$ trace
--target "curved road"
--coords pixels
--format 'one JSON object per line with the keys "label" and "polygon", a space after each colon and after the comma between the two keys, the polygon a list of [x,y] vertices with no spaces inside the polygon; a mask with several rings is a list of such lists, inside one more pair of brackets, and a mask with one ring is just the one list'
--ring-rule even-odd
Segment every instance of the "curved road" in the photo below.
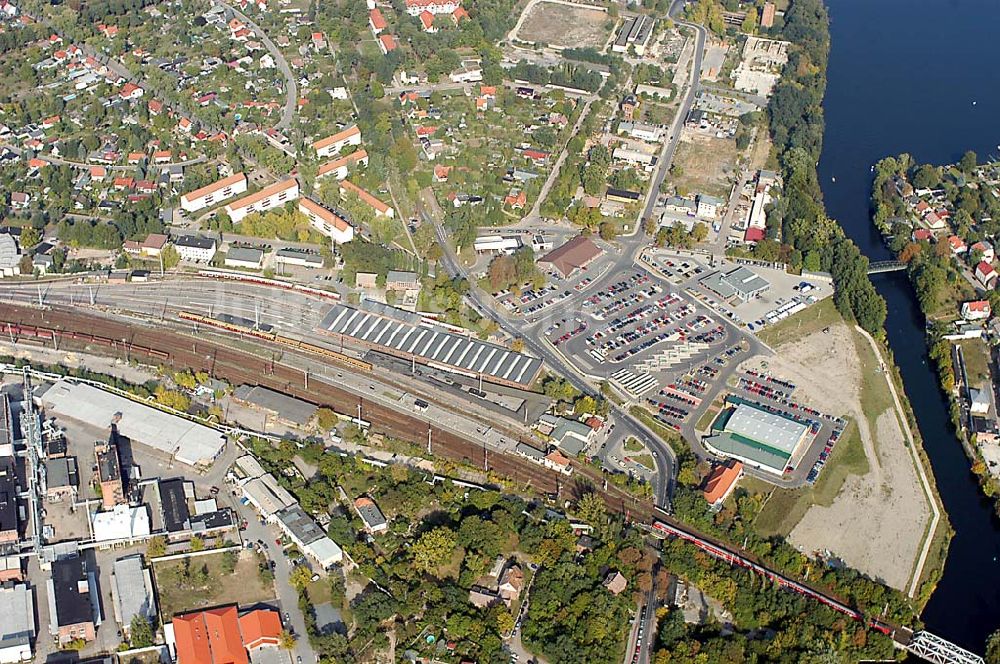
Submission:
{"label": "curved road", "polygon": [[292,72],[282,53],[268,36],[264,30],[249,17],[231,5],[219,0],[214,0],[214,3],[227,8],[238,18],[253,29],[274,59],[276,64],[285,78],[285,86],[286,100],[281,119],[275,126],[276,129],[288,129],[294,117],[298,98],[296,82]]}

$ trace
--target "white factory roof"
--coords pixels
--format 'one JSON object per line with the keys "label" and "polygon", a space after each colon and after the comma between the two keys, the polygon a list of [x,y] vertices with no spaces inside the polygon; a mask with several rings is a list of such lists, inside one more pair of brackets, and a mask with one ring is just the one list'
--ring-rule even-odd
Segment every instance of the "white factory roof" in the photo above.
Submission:
{"label": "white factory roof", "polygon": [[116,618],[122,627],[129,627],[134,617],[140,614],[152,621],[156,617],[157,613],[150,572],[144,565],[141,555],[130,555],[114,561],[112,579],[112,593]]}
{"label": "white factory roof", "polygon": [[210,465],[222,450],[225,442],[221,433],[211,428],[159,410],[89,385],[63,379],[54,385],[42,395],[41,399],[49,414],[73,419],[101,429],[108,429],[116,415],[121,415],[117,424],[118,432],[133,441],[156,449],[188,465]]}
{"label": "white factory roof", "polygon": [[29,641],[36,635],[36,626],[34,618],[34,603],[33,592],[27,585],[19,584],[9,587],[0,588],[0,651],[27,652],[30,657],[30,648]]}
{"label": "white factory roof", "polygon": [[769,446],[785,453],[791,455],[808,430],[807,426],[779,415],[773,414],[746,404],[739,404],[724,427],[726,431]]}
{"label": "white factory roof", "polygon": [[296,504],[296,500],[284,488],[280,486],[272,475],[269,473],[252,480],[243,485],[242,490],[245,496],[257,509],[262,515],[268,518],[286,507]]}
{"label": "white factory roof", "polygon": [[343,558],[343,550],[332,540],[328,536],[323,536],[318,539],[304,546],[305,553],[315,559],[325,568],[341,562]]}
{"label": "white factory roof", "polygon": [[149,536],[151,532],[149,513],[145,505],[134,507],[123,505],[118,505],[109,511],[98,512],[93,515],[93,533],[95,541],[99,542],[132,539]]}
{"label": "white factory roof", "polygon": [[406,356],[415,355],[420,361],[449,370],[473,376],[481,375],[485,378],[492,378],[527,386],[534,380],[541,366],[541,360],[492,344],[450,332],[428,324],[411,322],[402,313],[395,317],[338,304],[331,309],[320,325],[321,329],[333,333],[342,334],[368,344],[384,347]]}

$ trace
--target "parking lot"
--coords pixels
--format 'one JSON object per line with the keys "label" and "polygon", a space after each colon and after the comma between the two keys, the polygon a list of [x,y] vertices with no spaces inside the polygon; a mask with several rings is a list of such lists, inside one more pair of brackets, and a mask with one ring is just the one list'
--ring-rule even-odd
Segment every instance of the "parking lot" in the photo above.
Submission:
{"label": "parking lot", "polygon": [[681,373],[673,379],[664,379],[660,389],[656,394],[645,398],[645,405],[659,423],[680,433],[682,427],[694,414],[702,412],[710,400],[717,392],[718,384],[723,378],[722,370],[744,352],[743,344],[736,344],[725,349],[705,363]]}
{"label": "parking lot", "polygon": [[804,475],[809,485],[815,482],[831,453],[841,437],[847,423],[845,419],[828,415],[808,405],[799,402],[794,395],[796,385],[777,377],[760,371],[748,370],[736,375],[730,397],[751,403],[766,410],[783,416],[809,426],[809,441],[790,461],[785,474]]}
{"label": "parking lot", "polygon": [[727,329],[677,293],[664,288],[657,279],[641,271],[633,270],[605,283],[582,301],[578,315],[554,321],[544,329],[543,333],[553,345],[565,347],[563,351],[592,368],[595,373],[611,373],[628,363],[649,362],[660,368],[671,365],[669,352],[683,346],[698,353],[723,342],[727,336]]}

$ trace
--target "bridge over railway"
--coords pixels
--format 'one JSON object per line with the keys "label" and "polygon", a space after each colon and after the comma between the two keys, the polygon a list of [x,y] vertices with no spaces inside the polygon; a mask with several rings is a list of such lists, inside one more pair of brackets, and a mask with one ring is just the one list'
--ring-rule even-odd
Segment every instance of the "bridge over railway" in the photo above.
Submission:
{"label": "bridge over railway", "polygon": [[906,264],[900,261],[894,260],[888,260],[884,261],[879,261],[871,262],[867,271],[868,275],[875,274],[902,271],[906,270]]}

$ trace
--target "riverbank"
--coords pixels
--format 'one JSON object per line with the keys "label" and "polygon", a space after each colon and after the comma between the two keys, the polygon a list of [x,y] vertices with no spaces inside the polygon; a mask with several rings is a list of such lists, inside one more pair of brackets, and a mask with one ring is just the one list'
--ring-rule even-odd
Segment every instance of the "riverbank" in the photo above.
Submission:
{"label": "riverbank", "polygon": [[[995,189],[1000,168],[997,164],[977,166],[975,154],[970,152],[957,164],[940,167],[916,164],[908,154],[885,158],[876,165],[872,191],[872,221],[897,259],[907,264],[907,274],[926,321],[926,342],[943,396],[947,401],[953,435],[964,451],[982,494],[992,499],[994,509],[1000,514],[1000,427],[993,378],[995,364],[992,349],[1000,337],[998,328],[989,323],[995,305],[1000,307],[1000,295],[994,288],[998,280],[994,268],[993,225],[987,220],[1000,205],[993,203]],[[984,216],[974,221],[973,212]]]}

